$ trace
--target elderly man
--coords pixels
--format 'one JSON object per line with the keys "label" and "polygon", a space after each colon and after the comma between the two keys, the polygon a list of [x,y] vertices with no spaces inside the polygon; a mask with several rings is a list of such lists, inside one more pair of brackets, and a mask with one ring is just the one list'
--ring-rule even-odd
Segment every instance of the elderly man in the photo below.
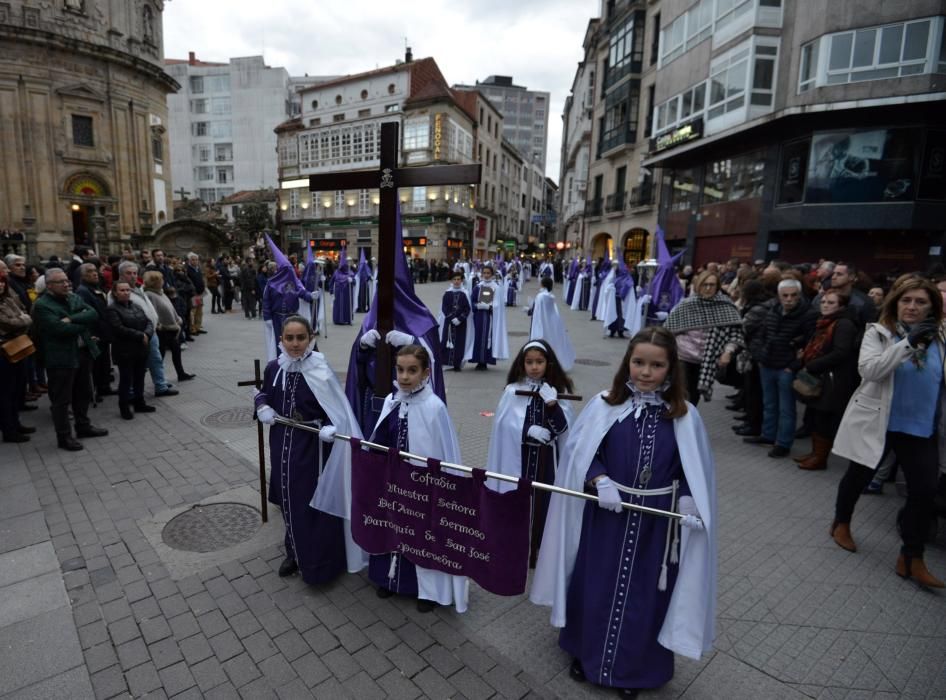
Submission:
{"label": "elderly man", "polygon": [[[155,389],[155,397],[167,397],[179,394],[165,378],[163,359],[160,352],[160,347],[157,333],[153,333],[150,338],[149,345],[148,367]],[[126,282],[131,286],[131,301],[143,310],[151,322],[153,327],[157,328],[158,318],[157,313],[150,301],[142,290],[137,286],[138,268],[137,263],[125,261],[119,264],[119,280]],[[127,399],[127,397],[120,397],[120,399]]]}
{"label": "elderly man", "polygon": [[31,309],[32,304],[28,292],[29,284],[26,273],[26,261],[24,257],[14,254],[9,254],[3,258],[9,271],[7,282],[10,288],[16,295],[28,313]]}
{"label": "elderly man", "polygon": [[42,365],[46,368],[51,409],[59,448],[71,451],[83,450],[83,444],[73,437],[69,417],[70,406],[74,417],[76,438],[89,438],[107,435],[107,430],[94,427],[88,416],[88,408],[91,398],[91,370],[93,361],[100,352],[92,334],[98,320],[97,312],[71,291],[71,285],[65,272],[60,269],[51,269],[45,274],[46,292],[36,300],[33,310],[35,330]]}
{"label": "elderly man", "polygon": [[102,289],[99,271],[94,263],[83,263],[79,268],[81,282],[76,293],[82,300],[96,311],[98,320],[93,330],[93,338],[99,346],[99,355],[95,358],[92,369],[93,383],[98,399],[117,393],[110,387],[111,378],[110,330],[106,317],[108,298],[106,292]]}
{"label": "elderly man", "polygon": [[811,308],[802,295],[802,285],[797,279],[783,279],[778,285],[778,303],[769,309],[763,321],[759,343],[760,353],[759,361],[763,396],[763,424],[761,436],[743,438],[746,443],[774,445],[767,455],[774,458],[787,456],[793,443],[796,427],[796,401],[792,387],[794,376],[800,364],[796,352],[804,347],[813,331],[818,312]]}
{"label": "elderly man", "polygon": [[203,334],[207,333],[202,327],[202,319],[203,299],[206,289],[205,281],[201,267],[199,257],[196,253],[191,252],[187,256],[187,260],[185,270],[188,278],[194,287],[194,293],[189,321],[190,325],[190,331],[192,335]]}

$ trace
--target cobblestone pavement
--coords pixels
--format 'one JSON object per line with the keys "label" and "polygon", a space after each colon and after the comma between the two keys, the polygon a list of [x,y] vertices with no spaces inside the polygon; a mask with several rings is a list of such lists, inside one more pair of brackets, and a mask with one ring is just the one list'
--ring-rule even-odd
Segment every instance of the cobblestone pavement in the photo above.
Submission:
{"label": "cobblestone pavement", "polygon": [[[604,697],[605,691],[573,683],[545,611],[520,598],[500,598],[475,589],[465,616],[446,610],[419,616],[408,601],[377,599],[364,576],[345,576],[330,586],[315,588],[275,575],[282,554],[279,513],[250,543],[208,556],[176,552],[160,544],[160,529],[174,513],[214,500],[255,502],[256,433],[247,411],[250,393],[235,383],[252,375],[252,360],[262,350],[261,325],[237,312],[205,319],[209,332],[187,348],[183,363],[199,378],[182,386],[179,397],[154,400],[159,412],[121,422],[113,397],[93,410],[94,421],[112,432],[75,455],[55,449],[47,405],[23,418],[40,429],[29,444],[0,446],[0,698],[219,697],[415,698]],[[721,522],[718,638],[715,651],[699,663],[679,659],[673,682],[643,698],[946,698],[946,596],[917,589],[893,575],[898,541],[892,522],[900,501],[894,490],[861,501],[852,527],[861,550],[855,555],[836,548],[827,535],[840,463],[821,473],[803,473],[789,459],[775,460],[733,438],[719,390],[717,400],[701,407],[717,455]],[[450,406],[467,463],[484,464],[491,420],[508,362],[485,373],[447,373]],[[606,387],[625,346],[619,341],[602,339],[599,325],[566,308],[564,314],[580,359],[598,362],[577,365],[572,376],[584,396]],[[335,369],[343,374],[355,328],[332,326],[320,345]],[[517,348],[526,337],[528,318],[516,309],[509,314],[510,345]],[[941,537],[926,556],[932,570],[942,576],[946,569]],[[420,286],[421,296],[435,308],[444,284]]]}

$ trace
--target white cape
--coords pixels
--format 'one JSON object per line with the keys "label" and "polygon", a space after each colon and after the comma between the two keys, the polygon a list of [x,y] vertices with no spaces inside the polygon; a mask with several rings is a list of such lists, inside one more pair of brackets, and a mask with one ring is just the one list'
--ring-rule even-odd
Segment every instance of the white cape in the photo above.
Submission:
{"label": "white cape", "polygon": [[551,346],[561,366],[566,372],[572,369],[575,359],[575,353],[566,328],[560,316],[554,295],[543,288],[536,296],[533,305],[532,323],[531,327],[530,340],[543,339]]}
{"label": "white cape", "polygon": [[[491,349],[494,359],[503,360],[509,358],[505,300],[502,295],[503,285],[494,281],[489,283],[494,287],[494,292],[492,306],[492,328]],[[473,333],[472,323],[468,330],[468,335]],[[475,312],[475,304],[471,312]],[[480,287],[487,283],[481,282]]]}
{"label": "white cape", "polygon": [[[600,284],[600,292],[598,296],[598,302],[596,306],[593,310],[593,316],[598,319],[603,319],[605,310],[608,286],[614,283],[613,282],[615,275],[615,268],[612,268],[608,273],[604,280]],[[592,302],[595,300],[592,294]]]}
{"label": "white cape", "polygon": [[[466,295],[467,300],[471,307],[471,312],[467,317],[466,323],[467,325],[464,352],[462,360],[465,363],[471,359],[474,345],[474,335],[472,317],[472,305],[470,302],[470,293],[462,286],[458,292],[454,292],[452,285],[446,291],[456,293],[462,293]],[[437,321],[439,329],[438,339],[443,339],[446,320],[442,311],[437,316]],[[439,351],[436,356],[439,357]],[[431,357],[435,357],[432,353]]]}
{"label": "white cape", "polygon": [[[678,654],[695,659],[711,650],[715,635],[717,568],[717,519],[714,459],[702,420],[694,407],[687,403],[688,414],[674,420],[674,431],[685,476],[705,527],[703,531],[682,528],[678,576],[658,639],[661,645]],[[574,497],[552,494],[543,538],[530,594],[533,603],[552,607],[551,625],[564,628],[567,619],[566,596],[580,541],[582,517],[585,501]],[[568,459],[557,471],[556,486],[581,491],[586,473],[602,440],[612,425],[630,413],[633,407],[631,400],[613,407],[603,400],[605,391],[589,402],[569,431]]]}
{"label": "white cape", "polygon": [[[520,478],[522,474],[522,446],[523,428],[530,397],[515,395],[517,390],[535,391],[534,387],[527,381],[506,385],[493,421],[486,470]],[[565,450],[569,433],[567,431],[558,437],[556,444],[556,467],[565,463]],[[494,490],[503,493],[516,489],[518,484],[488,478],[485,484]],[[574,417],[568,402],[560,402],[569,426],[573,423]]]}
{"label": "white cape", "polygon": [[[614,284],[614,275],[609,275],[608,281],[602,289],[603,307],[603,315],[598,316],[602,321],[604,332],[608,331],[609,326],[617,320],[617,299]],[[640,323],[637,312],[638,308],[636,295],[632,285],[622,303],[621,313],[624,320],[624,328],[629,331],[632,337],[640,328]]]}
{"label": "white cape", "polygon": [[[347,398],[336,376],[321,353],[313,351],[296,361],[283,351],[278,358],[279,370],[274,379],[274,383],[297,362],[297,366],[311,391],[327,414],[331,423],[340,434],[360,437],[361,433]],[[314,507],[320,493],[336,488],[336,482],[350,472],[351,452],[350,443],[337,440],[325,465],[310,506]],[[339,509],[318,508],[345,519],[344,528],[348,572],[354,573],[367,566],[367,556],[354,542],[351,535],[350,518]],[[350,485],[346,492],[350,503]]]}
{"label": "white cape", "polygon": [[[580,302],[584,285],[591,283],[590,282],[590,274],[581,271],[576,279],[576,288],[573,297],[573,301],[570,307],[573,310],[579,310]],[[589,297],[589,305],[590,303],[591,297]]]}
{"label": "white cape", "polygon": [[[446,406],[432,390],[429,384],[420,391],[402,400],[408,411],[408,444],[410,452],[452,463],[462,464],[460,450],[455,430],[449,416]],[[416,566],[419,598],[434,601],[442,605],[454,605],[458,613],[467,611],[469,585],[467,577],[457,576]],[[375,429],[394,410],[400,410],[399,393],[387,395]],[[426,468],[426,463],[411,461],[417,466]],[[458,472],[450,471],[453,475],[464,476]]]}
{"label": "white cape", "polygon": [[[323,291],[320,287],[311,292],[313,299],[311,303],[300,297],[299,302],[299,314],[310,320],[315,335],[323,335],[326,327],[326,315]],[[318,309],[316,313],[312,312],[313,305],[317,305]],[[271,321],[267,332],[272,332]]]}

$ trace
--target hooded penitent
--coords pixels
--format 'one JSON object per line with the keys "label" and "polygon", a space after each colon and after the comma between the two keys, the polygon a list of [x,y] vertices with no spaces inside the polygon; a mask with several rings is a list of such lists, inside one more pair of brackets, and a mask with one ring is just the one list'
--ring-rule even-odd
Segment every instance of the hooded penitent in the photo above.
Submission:
{"label": "hooded penitent", "polygon": [[274,360],[278,353],[278,340],[281,336],[282,326],[285,318],[299,312],[300,300],[311,302],[312,296],[299,279],[293,265],[268,235],[264,234],[273,259],[276,263],[277,269],[269,279],[263,293],[263,314],[267,356],[268,360]]}

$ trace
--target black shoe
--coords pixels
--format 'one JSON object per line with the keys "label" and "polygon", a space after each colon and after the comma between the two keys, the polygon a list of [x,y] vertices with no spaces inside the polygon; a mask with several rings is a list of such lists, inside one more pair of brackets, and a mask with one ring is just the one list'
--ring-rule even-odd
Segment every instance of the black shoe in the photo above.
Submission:
{"label": "black shoe", "polygon": [[186,374],[178,375],[178,380],[179,382],[188,381],[193,379],[197,376],[194,374],[190,374],[184,373]]}
{"label": "black shoe", "polygon": [[103,397],[107,396],[116,395],[117,391],[113,389],[107,387],[102,389],[98,389],[96,393],[98,397]]}
{"label": "black shoe", "polygon": [[179,395],[179,391],[170,388],[162,391],[155,391],[155,397],[167,397]]}
{"label": "black shoe", "polygon": [[80,451],[84,449],[84,445],[70,435],[58,437],[57,443],[59,448],[69,451]]}
{"label": "black shoe", "polygon": [[416,608],[418,612],[423,613],[428,613],[439,607],[438,603],[434,601],[422,599],[418,599],[416,604]]}
{"label": "black shoe", "polygon": [[394,594],[394,592],[388,589],[379,586],[376,590],[376,596],[379,598],[384,599],[392,597]]}
{"label": "black shoe", "polygon": [[278,571],[278,575],[281,577],[287,577],[297,572],[298,570],[298,563],[293,559],[287,556],[281,564]]}
{"label": "black shoe", "polygon": [[727,400],[732,401],[737,399],[741,397],[741,392],[734,392],[736,393],[729,394],[724,397]]}
{"label": "black shoe", "polygon": [[137,402],[132,405],[136,413],[152,413],[156,411],[156,408],[147,404],[143,402],[137,403]]}
{"label": "black shoe", "polygon": [[209,333],[205,330],[202,329],[197,331],[197,334],[201,335]]}
{"label": "black shoe", "polygon": [[130,420],[134,418],[134,414],[130,406],[126,403],[120,403],[120,414],[122,418],[126,420]]}
{"label": "black shoe", "polygon": [[573,659],[573,660],[569,668],[569,676],[574,680],[578,682],[586,682],[586,677],[578,659]]}
{"label": "black shoe", "polygon": [[739,426],[738,429],[734,427],[734,431],[737,436],[750,437],[761,437],[760,432],[756,430],[749,426]]}
{"label": "black shoe", "polygon": [[1,442],[10,443],[22,443],[26,442],[30,440],[29,436],[21,433],[16,433],[8,435],[4,435]]}
{"label": "black shoe", "polygon": [[482,363],[476,365],[475,370],[480,371],[486,371],[488,368],[486,364]]}
{"label": "black shoe", "polygon": [[770,439],[763,436],[753,436],[751,437],[744,437],[742,442],[749,444],[774,445],[775,443],[774,439]]}
{"label": "black shoe", "polygon": [[746,423],[750,420],[748,414],[743,413],[741,414],[737,414],[737,415],[733,417],[733,419],[741,423]]}
{"label": "black shoe", "polygon": [[36,432],[36,428],[31,426],[25,426],[21,424],[17,426],[16,431],[18,433],[24,435],[34,434]]}
{"label": "black shoe", "polygon": [[745,410],[745,406],[740,403],[733,403],[725,406],[725,410],[741,412]]}
{"label": "black shoe", "polygon": [[22,411],[31,411],[38,410],[38,406],[34,404],[29,404],[27,403],[22,406],[17,410]]}
{"label": "black shoe", "polygon": [[76,427],[76,436],[79,438],[91,438],[107,436],[109,431],[107,430],[90,425],[82,427]]}
{"label": "black shoe", "polygon": [[787,456],[790,454],[790,449],[788,448],[776,445],[767,453],[770,458],[779,458]]}

